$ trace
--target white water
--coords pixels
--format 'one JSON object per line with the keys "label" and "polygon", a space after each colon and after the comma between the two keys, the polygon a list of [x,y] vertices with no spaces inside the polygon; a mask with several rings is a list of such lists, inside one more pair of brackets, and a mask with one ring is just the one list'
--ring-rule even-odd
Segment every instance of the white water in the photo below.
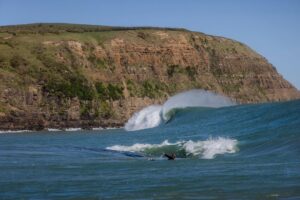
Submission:
{"label": "white water", "polygon": [[147,149],[153,148],[157,148],[170,145],[178,144],[180,143],[169,143],[167,139],[160,144],[147,144],[137,143],[131,146],[120,145],[116,145],[109,147],[108,147],[105,149],[118,151],[125,152],[142,152]]}
{"label": "white water", "polygon": [[0,134],[11,133],[21,133],[32,132],[34,131],[28,130],[0,130]]}
{"label": "white water", "polygon": [[66,128],[65,131],[70,132],[77,131],[81,131],[83,129],[79,128]]}
{"label": "white water", "polygon": [[52,128],[47,128],[47,131],[52,132],[58,132],[63,130]]}
{"label": "white water", "polygon": [[237,141],[238,140],[219,137],[220,138],[214,139],[209,139],[204,141],[200,141],[194,142],[190,140],[185,143],[184,143],[183,147],[187,153],[194,155],[200,155],[204,159],[211,159],[215,157],[215,155],[219,154],[230,153],[234,153],[238,150],[237,145]]}
{"label": "white water", "polygon": [[162,106],[158,105],[151,105],[153,106],[149,106],[134,114],[128,121],[125,125],[125,130],[130,131],[139,130],[148,128],[152,128],[158,126],[161,122],[162,120],[160,116],[161,114]]}
{"label": "white water", "polygon": [[154,105],[146,107],[141,110],[133,115],[128,121],[125,125],[125,131],[132,131],[144,129],[151,128],[158,126],[161,122],[169,120],[168,112],[175,108],[198,107],[208,107],[215,108],[235,105],[236,104],[227,97],[211,92],[202,90],[198,90],[194,89],[196,90],[192,90],[180,93],[170,98],[162,105]]}
{"label": "white water", "polygon": [[94,131],[97,131],[104,130],[104,128],[100,127],[96,127],[91,129]]}
{"label": "white water", "polygon": [[[211,159],[215,158],[216,155],[228,153],[234,153],[238,151],[237,147],[238,141],[234,139],[232,139],[219,137],[214,139],[210,138],[208,140],[200,141],[195,141],[195,142],[191,140],[187,141],[180,141],[175,143],[171,143],[166,140],[164,141],[160,144],[145,144],[137,143],[130,146],[118,145],[111,146],[106,148],[106,149],[111,150],[129,152],[133,152],[142,153],[147,150],[152,149],[156,149],[168,146],[174,145],[178,147],[178,151],[184,149],[186,153],[187,156],[191,155],[194,156],[199,156],[200,158],[207,159]],[[165,152],[161,152],[162,154]]]}

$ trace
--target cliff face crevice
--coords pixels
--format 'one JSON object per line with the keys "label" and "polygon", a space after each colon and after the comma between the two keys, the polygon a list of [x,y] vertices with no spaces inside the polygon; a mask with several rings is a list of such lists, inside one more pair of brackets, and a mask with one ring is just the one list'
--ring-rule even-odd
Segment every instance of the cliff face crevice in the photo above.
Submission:
{"label": "cliff face crevice", "polygon": [[10,27],[0,27],[0,129],[42,129],[46,127],[60,128],[71,127],[121,126],[134,112],[148,105],[162,103],[170,96],[181,91],[196,88],[214,91],[228,96],[240,103],[252,103],[290,100],[300,98],[299,93],[289,82],[284,79],[268,61],[245,45],[229,39],[182,30],[173,29],[143,28],[130,29],[72,25],[59,25],[44,24]]}

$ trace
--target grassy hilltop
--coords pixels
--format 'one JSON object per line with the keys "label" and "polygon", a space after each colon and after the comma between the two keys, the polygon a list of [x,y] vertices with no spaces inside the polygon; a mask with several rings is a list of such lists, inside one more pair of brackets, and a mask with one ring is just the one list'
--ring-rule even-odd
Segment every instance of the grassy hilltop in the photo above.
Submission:
{"label": "grassy hilltop", "polygon": [[147,105],[155,103],[162,103],[171,95],[188,89],[197,88],[214,91],[227,95],[241,103],[275,101],[287,100],[299,98],[299,92],[278,74],[273,66],[264,58],[242,43],[221,37],[211,36],[182,29],[143,27],[115,27],[84,25],[60,24],[31,24],[24,25],[0,27],[0,129],[41,129],[47,127],[68,127],[81,126],[85,127],[100,126],[114,126],[121,125],[130,117],[132,113]]}

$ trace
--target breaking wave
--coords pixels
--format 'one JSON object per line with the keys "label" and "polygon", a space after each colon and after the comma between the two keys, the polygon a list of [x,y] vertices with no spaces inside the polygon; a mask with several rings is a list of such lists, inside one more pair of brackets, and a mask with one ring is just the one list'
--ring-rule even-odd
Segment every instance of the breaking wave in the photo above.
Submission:
{"label": "breaking wave", "polygon": [[139,130],[148,128],[152,128],[158,126],[161,122],[162,120],[160,116],[161,116],[161,112],[162,106],[158,105],[152,105],[145,108],[138,112],[134,113],[134,114],[128,121],[125,125],[125,130],[130,131]]}
{"label": "breaking wave", "polygon": [[174,143],[170,143],[167,139],[160,144],[146,144],[136,143],[131,146],[117,145],[112,146],[105,148],[108,150],[112,150],[122,152],[128,152],[141,153],[148,157],[157,156],[161,156],[165,153],[175,153],[177,157],[181,158],[192,157],[198,157],[204,159],[213,159],[217,155],[228,153],[234,153],[238,151],[238,146],[237,148],[238,140],[220,137],[216,138],[210,138],[206,140],[202,141],[194,141],[190,140],[186,141],[179,141]]}
{"label": "breaking wave", "polygon": [[155,127],[159,125],[164,121],[165,122],[169,120],[173,117],[176,112],[175,110],[190,107],[204,107],[215,108],[235,105],[235,103],[227,97],[211,92],[203,90],[199,90],[195,89],[196,90],[192,90],[180,93],[170,98],[162,105],[153,105],[146,107],[139,111],[134,114],[127,122],[124,127],[126,131],[132,131],[144,129],[151,128]]}

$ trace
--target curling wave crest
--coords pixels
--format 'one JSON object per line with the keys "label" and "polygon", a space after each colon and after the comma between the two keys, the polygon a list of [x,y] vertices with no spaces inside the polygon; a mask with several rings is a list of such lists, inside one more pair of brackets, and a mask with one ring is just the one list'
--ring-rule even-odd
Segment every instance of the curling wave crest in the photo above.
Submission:
{"label": "curling wave crest", "polygon": [[203,90],[199,90],[195,89],[196,90],[192,90],[180,93],[170,98],[162,105],[153,105],[146,107],[139,111],[134,114],[128,121],[125,125],[125,131],[132,131],[144,129],[151,128],[155,127],[161,124],[161,122],[167,121],[171,119],[173,115],[172,110],[180,108],[195,107],[205,107],[216,108],[235,105],[235,103],[227,97],[211,92]]}

